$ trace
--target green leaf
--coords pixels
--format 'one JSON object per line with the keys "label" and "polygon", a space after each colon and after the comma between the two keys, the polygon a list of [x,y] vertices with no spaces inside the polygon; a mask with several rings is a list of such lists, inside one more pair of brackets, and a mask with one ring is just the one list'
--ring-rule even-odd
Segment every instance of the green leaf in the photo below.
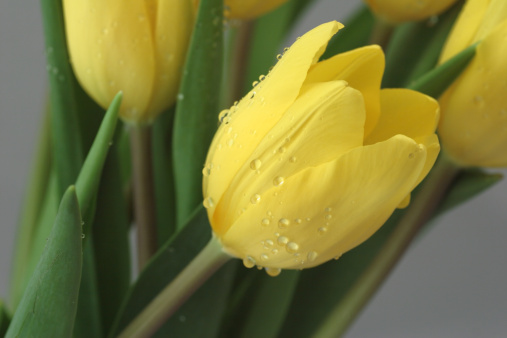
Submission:
{"label": "green leaf", "polygon": [[283,271],[281,275],[274,278],[266,275],[263,276],[259,282],[259,289],[248,313],[247,320],[239,337],[250,338],[258,337],[259,338],[275,338],[280,336],[280,330],[287,314],[295,291],[299,276],[299,271]]}
{"label": "green leaf", "polygon": [[[186,226],[165,244],[150,261],[140,275],[135,284],[131,287],[113,327],[108,336],[113,337],[123,330],[129,322],[134,319],[151,300],[155,298],[158,294],[178,273],[184,269],[209,241],[211,234],[206,212],[203,207],[199,207]],[[155,336],[168,337],[215,337],[218,331],[221,319],[227,302],[227,298],[232,282],[235,264],[228,263],[223,267],[196,292],[170,319],[158,332]]]}
{"label": "green leaf", "polygon": [[[378,252],[397,224],[404,212],[403,210],[397,210],[385,224],[367,241],[344,255],[338,261],[332,261],[317,267],[303,271],[296,289],[295,295],[281,331],[288,337],[310,337],[316,331],[327,316],[346,294]],[[482,172],[472,171],[461,174],[446,197],[439,212],[447,211],[451,206],[460,204],[491,186],[498,181],[498,175],[492,175]]]}
{"label": "green leaf", "polygon": [[382,85],[384,87],[401,87],[406,84],[414,71],[418,68],[417,72],[426,72],[435,65],[446,37],[451,28],[453,23],[459,12],[460,5],[457,5],[452,8],[440,16],[419,22],[412,22],[401,25],[394,31],[386,51],[386,67]]}
{"label": "green leaf", "polygon": [[158,246],[160,247],[176,232],[176,207],[172,153],[171,143],[172,145],[174,110],[173,109],[160,115],[154,123],[152,136],[153,154],[153,170],[156,207],[157,233]]}
{"label": "green leaf", "polygon": [[70,58],[67,49],[65,34],[62,4],[62,0],[41,0],[41,4],[46,50],[47,66],[50,84],[52,141],[54,165],[58,178],[59,198],[69,185],[73,184],[80,170],[83,158],[83,151],[77,112],[76,91],[77,84],[69,62]]}
{"label": "green leaf", "polygon": [[337,54],[367,45],[369,41],[372,30],[374,26],[374,17],[367,6],[363,6],[346,21],[345,25],[330,41],[325,52],[321,58],[322,60],[327,59]]}
{"label": "green leaf", "polygon": [[49,119],[49,112],[47,112],[43,123],[36,153],[36,158],[25,194],[19,223],[18,223],[14,257],[12,268],[10,283],[10,304],[14,310],[21,299],[24,290],[25,282],[29,279],[28,268],[30,260],[30,253],[34,244],[38,220],[42,211],[49,180],[51,168],[51,153]]}
{"label": "green leaf", "polygon": [[92,230],[93,234],[92,239],[95,256],[95,263],[97,274],[97,283],[99,295],[98,299],[100,303],[102,328],[102,332],[108,332],[130,285],[130,273],[129,222],[126,201],[123,194],[121,178],[118,174],[119,168],[117,152],[111,149],[105,164],[101,179],[97,200],[97,207]]}
{"label": "green leaf", "polygon": [[74,187],[70,187],[64,195],[52,230],[47,242],[45,250],[30,281],[25,293],[12,319],[6,337],[70,337],[72,333],[77,306],[77,301],[81,275],[82,256],[81,233],[81,218]]}
{"label": "green leaf", "polygon": [[223,0],[200,0],[196,23],[189,47],[186,64],[184,68],[175,117],[173,140],[173,158],[177,200],[177,224],[180,229],[194,209],[202,202],[202,170],[210,143],[217,126],[219,92],[221,88],[223,35]]}
{"label": "green leaf", "polygon": [[1,299],[0,302],[0,337],[4,337],[7,331],[9,325],[11,321],[11,318],[8,313],[5,307],[4,308],[4,304]]}
{"label": "green leaf", "polygon": [[[122,93],[120,92],[115,96],[108,109],[101,125],[84,163],[80,171],[76,181],[76,191],[83,215],[87,216],[96,196],[100,180],[102,170],[114,135],[118,119],[118,114],[122,99]],[[84,234],[88,235],[90,231],[90,226],[86,224],[91,223],[91,219],[85,219]]]}
{"label": "green leaf", "polygon": [[476,45],[478,44],[474,44],[453,57],[424,75],[410,85],[409,88],[416,90],[433,97],[438,98],[454,81],[458,77],[475,55]]}

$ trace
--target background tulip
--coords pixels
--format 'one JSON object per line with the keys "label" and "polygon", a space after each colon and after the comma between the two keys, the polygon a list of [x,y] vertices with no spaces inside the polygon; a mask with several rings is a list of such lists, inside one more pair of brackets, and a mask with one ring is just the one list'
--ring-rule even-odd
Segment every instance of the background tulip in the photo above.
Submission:
{"label": "background tulip", "polygon": [[453,160],[462,165],[468,166],[507,167],[507,153],[505,149],[507,142],[507,100],[505,94],[507,87],[507,62],[505,58],[507,54],[507,46],[505,38],[507,34],[507,2],[496,0],[491,1],[473,0],[467,2],[449,37],[441,57],[442,62],[448,59],[473,43],[481,41],[477,48],[476,55],[472,61],[454,84],[444,94],[440,100],[442,115],[439,130],[444,148]]}
{"label": "background tulip", "polygon": [[440,0],[442,1],[433,0],[364,0],[375,14],[379,17],[391,23],[399,23],[409,21],[417,21],[425,19],[431,16],[439,14],[448,8],[458,0]]}
{"label": "background tulip", "polygon": [[438,117],[438,104],[430,97],[408,90],[379,90],[384,66],[384,56],[379,46],[369,46],[341,54],[322,62],[317,62],[330,38],[342,26],[334,21],[316,28],[297,40],[268,75],[237,104],[220,115],[222,123],[213,140],[204,170],[204,202],[214,232],[227,252],[244,260],[246,267],[256,265],[267,267],[270,274],[281,268],[295,269],[315,266],[336,257],[363,242],[377,230],[430,170],[440,149],[434,133]]}
{"label": "background tulip", "polygon": [[[288,0],[225,0],[224,5],[225,9],[224,14],[227,18],[248,20],[253,19],[269,12],[275,9],[286,2]],[[200,0],[194,0],[194,7],[197,8]]]}
{"label": "background tulip", "polygon": [[87,93],[101,106],[106,107],[118,91],[122,90],[125,94],[120,115],[125,121],[146,123],[152,121],[156,116],[175,102],[179,81],[193,22],[193,13],[191,2],[187,0],[151,1],[132,2],[127,5],[121,1],[113,0],[102,1],[64,0],[64,6],[67,40],[73,68],[79,81]]}

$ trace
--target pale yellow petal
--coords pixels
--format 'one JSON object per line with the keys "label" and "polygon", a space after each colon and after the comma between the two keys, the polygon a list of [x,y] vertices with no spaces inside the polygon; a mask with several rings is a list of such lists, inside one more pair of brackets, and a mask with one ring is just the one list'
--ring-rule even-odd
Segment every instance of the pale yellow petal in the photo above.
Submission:
{"label": "pale yellow petal", "polygon": [[439,127],[439,133],[443,147],[454,160],[463,165],[468,166],[502,167],[507,165],[507,152],[505,148],[507,141],[507,102],[505,98],[507,87],[507,63],[504,58],[507,53],[507,45],[505,36],[507,36],[507,20],[477,47],[476,55],[466,69],[455,83],[443,96],[440,101],[442,112],[442,116]]}
{"label": "pale yellow petal", "polygon": [[[354,148],[362,146],[363,138],[363,128],[365,115],[362,94],[342,81],[333,81],[324,83],[314,84],[290,107],[286,113],[260,143],[230,183],[230,187],[218,202],[211,223],[218,236],[227,231],[244,210],[254,208],[260,198],[274,186],[282,186],[287,179],[308,167],[315,167],[323,163],[332,161]],[[214,178],[211,172],[210,179]]]}
{"label": "pale yellow petal", "polygon": [[468,0],[464,6],[449,35],[440,57],[440,63],[444,62],[472,44],[476,38],[475,38],[488,7],[490,0]]}
{"label": "pale yellow petal", "polygon": [[[205,176],[203,180],[203,193],[205,198],[210,198],[216,202],[220,200],[224,192],[229,186],[232,180],[266,135],[281,118],[296,99],[310,67],[317,62],[325,49],[328,41],[342,25],[336,22],[331,22],[322,25],[308,32],[295,42],[264,80],[255,87],[235,106],[230,111],[217,132],[209,149],[206,166],[215,168],[210,171],[214,176],[211,181]],[[211,220],[213,218],[214,206],[208,209]]]}
{"label": "pale yellow petal", "polygon": [[322,263],[336,257],[360,244],[372,235],[387,219],[412,188],[420,173],[426,160],[426,152],[412,140],[400,135],[381,143],[355,149],[336,160],[316,167],[311,167],[291,177],[281,186],[271,188],[255,207],[247,209],[230,229],[220,238],[226,251],[241,258],[251,256],[260,266],[291,269],[311,267]]}
{"label": "pale yellow petal", "polygon": [[153,89],[150,102],[146,112],[146,121],[151,121],[163,110],[174,104],[179,86],[194,20],[192,4],[188,1],[176,0],[158,0],[156,8],[153,17],[153,39],[155,43],[155,59],[157,71],[154,78]]}
{"label": "pale yellow petal", "polygon": [[365,126],[365,135],[369,134],[376,124],[380,114],[380,105],[379,90],[385,65],[384,55],[380,47],[375,45],[371,45],[340,54],[318,63],[311,68],[305,83],[321,82],[335,80],[344,80],[348,82],[350,86],[358,90],[363,94],[365,101],[367,116]]}
{"label": "pale yellow petal", "polygon": [[376,15],[389,22],[396,23],[411,21],[419,21],[441,13],[457,1],[458,0],[365,0]]}
{"label": "pale yellow petal", "polygon": [[66,18],[66,32],[72,65],[77,77],[85,90],[103,107],[107,107],[116,93],[122,89],[124,96],[120,115],[126,120],[135,120],[148,106],[151,95],[155,70],[155,58],[153,52],[153,42],[150,25],[143,2],[132,2],[128,6],[118,1],[111,1],[65,0],[63,4]]}

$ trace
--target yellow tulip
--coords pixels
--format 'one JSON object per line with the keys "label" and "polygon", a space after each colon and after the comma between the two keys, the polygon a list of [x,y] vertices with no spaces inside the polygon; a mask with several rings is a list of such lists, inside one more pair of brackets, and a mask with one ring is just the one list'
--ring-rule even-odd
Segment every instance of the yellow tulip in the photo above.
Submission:
{"label": "yellow tulip", "polygon": [[448,59],[473,43],[481,41],[477,48],[475,57],[456,81],[444,94],[440,100],[442,116],[439,126],[443,147],[448,155],[457,163],[464,166],[507,167],[507,88],[507,39],[507,2],[503,0],[472,0],[467,2],[450,35],[441,56],[442,62]]}
{"label": "yellow tulip", "polygon": [[204,170],[203,188],[204,202],[213,231],[226,252],[243,260],[246,266],[262,265],[271,274],[276,274],[281,268],[292,269],[312,267],[339,256],[367,239],[385,222],[397,206],[406,204],[408,195],[432,167],[439,150],[438,140],[435,134],[439,110],[437,102],[428,96],[405,89],[379,90],[384,66],[384,56],[379,46],[363,47],[318,63],[329,39],[343,26],[335,21],[314,28],[295,42],[268,75],[260,77],[260,82],[236,105],[220,114],[221,124],[211,144]]}
{"label": "yellow tulip", "polygon": [[124,94],[120,115],[126,122],[139,123],[149,123],[160,113],[174,103],[175,101],[193,21],[193,8],[190,0],[142,1],[134,1],[127,4],[119,0],[63,0],[64,13],[68,47],[74,72],[85,91],[98,103],[105,108],[120,89]]}
{"label": "yellow tulip", "polygon": [[444,11],[458,0],[364,0],[375,14],[377,16],[391,23],[400,23],[410,21],[418,21],[429,18],[434,15],[437,15]]}
{"label": "yellow tulip", "polygon": [[[227,18],[236,19],[248,20],[256,18],[273,10],[277,8],[289,0],[224,0],[224,14]],[[194,7],[197,8],[200,0],[194,0]]]}

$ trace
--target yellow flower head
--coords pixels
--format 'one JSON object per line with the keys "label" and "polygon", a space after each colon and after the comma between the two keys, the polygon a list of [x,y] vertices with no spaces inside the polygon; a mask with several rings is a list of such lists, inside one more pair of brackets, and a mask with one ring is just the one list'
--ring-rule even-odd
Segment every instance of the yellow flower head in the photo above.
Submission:
{"label": "yellow flower head", "polygon": [[343,26],[334,21],[313,29],[295,42],[268,75],[260,77],[260,82],[236,105],[220,114],[221,124],[212,142],[205,165],[203,185],[204,201],[213,231],[227,252],[244,260],[246,266],[260,265],[274,275],[281,268],[292,269],[312,267],[339,256],[367,239],[385,222],[398,205],[407,203],[407,197],[432,167],[440,147],[435,132],[438,116],[438,104],[431,98],[410,90],[379,90],[384,66],[384,56],[379,46],[369,46],[338,55],[318,63],[329,39]]}
{"label": "yellow flower head", "polygon": [[193,22],[193,10],[190,0],[162,0],[135,1],[127,3],[117,0],[63,0],[68,47],[74,71],[80,83],[88,94],[103,107],[107,107],[117,92],[122,89],[124,96],[120,115],[125,121],[137,123],[149,123],[160,113],[174,103]]}
{"label": "yellow flower head", "polygon": [[442,115],[439,127],[443,147],[452,159],[464,166],[507,167],[507,92],[507,1],[501,0],[470,0],[466,4],[449,37],[441,57],[442,63],[473,43],[481,41],[477,48],[475,57],[456,81],[444,94],[440,100]]}
{"label": "yellow flower head", "polygon": [[419,21],[441,13],[457,1],[458,0],[364,0],[375,14],[388,22],[394,23],[398,23],[410,21]]}
{"label": "yellow flower head", "polygon": [[[224,14],[227,18],[247,20],[254,19],[273,10],[277,8],[289,0],[224,0]],[[194,0],[194,8],[197,9],[199,4],[199,0]]]}

